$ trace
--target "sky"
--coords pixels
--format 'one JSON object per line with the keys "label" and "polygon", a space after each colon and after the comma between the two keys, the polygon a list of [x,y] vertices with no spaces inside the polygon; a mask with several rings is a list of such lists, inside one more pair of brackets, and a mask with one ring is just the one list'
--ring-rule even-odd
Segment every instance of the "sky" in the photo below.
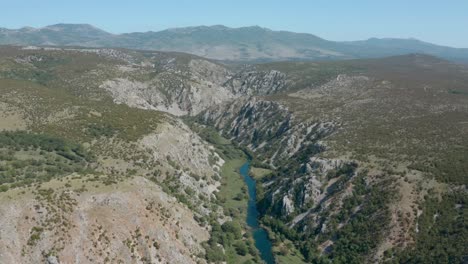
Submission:
{"label": "sky", "polygon": [[237,27],[257,25],[275,30],[284,30],[314,34],[325,39],[338,41],[367,39],[373,37],[414,38],[447,46],[468,48],[468,0],[340,0],[229,0],[168,0],[164,1],[152,0],[131,1],[113,0],[28,0],[0,0],[0,7],[2,11],[0,18],[0,27],[11,28],[19,28],[25,26],[41,27],[58,23],[88,23],[112,33],[159,31],[167,28],[206,25],[225,25],[231,27]]}

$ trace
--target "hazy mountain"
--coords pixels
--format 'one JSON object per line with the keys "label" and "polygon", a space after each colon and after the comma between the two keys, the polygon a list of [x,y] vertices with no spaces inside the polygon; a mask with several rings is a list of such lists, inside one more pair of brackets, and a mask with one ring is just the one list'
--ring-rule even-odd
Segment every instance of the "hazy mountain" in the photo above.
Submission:
{"label": "hazy mountain", "polygon": [[169,29],[157,32],[129,33],[115,35],[86,24],[58,24],[41,28],[24,28],[16,30],[0,29],[0,44],[31,45],[66,45],[96,47],[119,47],[137,49],[185,52],[214,59],[232,61],[264,61],[287,60],[319,60],[381,57],[411,53],[423,53],[461,62],[468,62],[468,49],[463,49],[441,46],[413,39],[378,39],[374,38],[362,41],[339,42],[326,40],[311,34],[299,33],[284,31],[275,31],[256,26],[237,28],[231,28],[220,25],[212,26],[203,26]]}
{"label": "hazy mountain", "polygon": [[112,34],[106,32],[90,25],[86,24],[57,24],[39,28],[26,27],[16,30],[4,29],[0,29],[0,43],[3,44],[39,45],[87,45],[87,43],[100,39],[112,37]]}

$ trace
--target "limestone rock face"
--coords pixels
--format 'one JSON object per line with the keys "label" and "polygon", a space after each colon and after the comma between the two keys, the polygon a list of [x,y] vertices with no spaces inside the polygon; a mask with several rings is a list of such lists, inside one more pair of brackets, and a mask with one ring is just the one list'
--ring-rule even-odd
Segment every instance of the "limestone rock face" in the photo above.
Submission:
{"label": "limestone rock face", "polygon": [[294,212],[294,208],[292,200],[287,196],[284,196],[282,201],[283,203],[282,212],[284,215],[288,215]]}
{"label": "limestone rock face", "polygon": [[230,77],[230,72],[220,65],[203,60],[197,59],[189,61],[187,70],[182,70],[176,66],[172,65],[170,60],[163,66],[164,70],[148,81],[142,81],[126,78],[117,78],[106,80],[99,87],[110,92],[116,103],[123,103],[133,107],[145,109],[165,111],[177,116],[186,115],[194,115],[212,105],[218,104],[228,100],[234,98],[234,94],[222,85]]}
{"label": "limestone rock face", "polygon": [[239,100],[210,108],[199,115],[201,121],[215,126],[230,138],[234,138],[239,142],[249,146],[252,150],[268,160],[271,166],[286,158],[290,158],[303,148],[309,144],[316,144],[317,148],[321,148],[319,142],[320,138],[330,134],[334,131],[336,124],[332,122],[318,122],[312,121],[300,122],[296,121],[296,117],[288,110],[288,108],[277,102],[267,100],[257,97],[239,99]]}
{"label": "limestone rock face", "polygon": [[288,171],[288,174],[273,178],[270,182],[264,184],[269,208],[279,217],[295,216],[289,224],[293,226],[302,222],[306,219],[315,219],[317,211],[313,211],[322,206],[326,207],[331,199],[342,199],[329,191],[328,187],[332,186],[336,180],[328,177],[349,163],[350,160],[325,158],[318,156],[328,148],[323,142],[338,129],[340,124],[336,122],[298,119],[295,114],[278,101],[271,101],[261,97],[252,97],[237,100],[231,103],[213,107],[202,112],[199,116],[201,122],[215,126],[226,136],[250,148],[259,158],[280,170]]}
{"label": "limestone rock face", "polygon": [[[175,63],[176,59],[172,58],[162,63],[163,70],[155,75],[149,80],[142,81],[130,76],[126,78],[120,77],[104,80],[99,87],[109,92],[116,103],[138,108],[163,111],[177,116],[188,115],[196,115],[210,107],[228,102],[241,97],[251,97],[255,95],[268,95],[280,92],[287,87],[286,75],[276,70],[262,71],[247,68],[234,74],[223,65],[200,59],[193,59],[183,66]],[[132,68],[121,64],[119,70],[128,74],[137,68],[151,72],[151,68],[133,64]]]}
{"label": "limestone rock face", "polygon": [[46,263],[49,264],[59,264],[59,262],[55,256],[50,256],[46,258],[48,259],[47,260]]}
{"label": "limestone rock face", "polygon": [[38,263],[39,259],[44,259],[43,254],[54,254],[46,257],[46,263],[103,263],[107,261],[115,263],[121,262],[126,263],[132,262],[139,263],[147,262],[154,263],[168,262],[185,263],[196,263],[196,255],[203,251],[200,242],[208,239],[209,233],[194,220],[192,211],[179,203],[154,183],[142,177],[137,177],[113,186],[96,188],[88,184],[88,190],[80,193],[63,189],[63,184],[57,181],[52,181],[43,187],[55,187],[52,199],[36,201],[33,196],[17,198],[13,201],[4,195],[1,196],[0,211],[5,216],[0,219],[1,230],[0,255],[3,263]]}
{"label": "limestone rock face", "polygon": [[286,87],[286,76],[285,74],[275,70],[265,71],[245,70],[240,72],[235,75],[228,81],[224,84],[235,94],[246,95],[266,95],[273,94],[282,90]]}

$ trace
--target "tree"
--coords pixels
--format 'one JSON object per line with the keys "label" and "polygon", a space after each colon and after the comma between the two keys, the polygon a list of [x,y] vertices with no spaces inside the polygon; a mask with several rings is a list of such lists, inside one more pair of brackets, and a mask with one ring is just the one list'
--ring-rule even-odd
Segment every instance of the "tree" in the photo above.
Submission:
{"label": "tree", "polygon": [[227,221],[229,222],[225,222],[222,226],[222,230],[225,232],[227,232],[233,234],[235,239],[239,239],[242,238],[242,229],[240,225],[237,221]]}
{"label": "tree", "polygon": [[246,245],[243,241],[239,241],[235,242],[234,246],[237,253],[238,254],[242,256],[244,256],[246,255],[248,251],[248,247]]}

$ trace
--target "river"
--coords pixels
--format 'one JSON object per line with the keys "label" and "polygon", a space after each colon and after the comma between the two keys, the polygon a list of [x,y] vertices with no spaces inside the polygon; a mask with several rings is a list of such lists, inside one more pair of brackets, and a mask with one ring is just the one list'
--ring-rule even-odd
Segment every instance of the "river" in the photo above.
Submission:
{"label": "river", "polygon": [[248,203],[248,209],[246,222],[251,229],[255,243],[256,248],[259,250],[262,260],[269,264],[274,264],[275,260],[272,253],[272,246],[271,242],[268,237],[266,230],[260,227],[258,219],[258,211],[256,205],[256,183],[254,179],[249,175],[250,162],[248,161],[240,168],[240,172],[244,179],[247,185],[248,189],[249,198]]}

